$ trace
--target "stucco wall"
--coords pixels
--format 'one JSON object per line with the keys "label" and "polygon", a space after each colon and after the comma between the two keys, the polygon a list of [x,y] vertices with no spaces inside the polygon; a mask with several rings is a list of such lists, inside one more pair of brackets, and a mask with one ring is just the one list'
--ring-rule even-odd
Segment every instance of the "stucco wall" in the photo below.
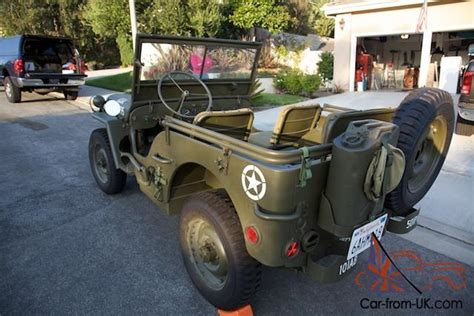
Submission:
{"label": "stucco wall", "polygon": [[[357,36],[366,36],[385,35],[407,33],[414,33],[416,28],[421,8],[421,5],[407,7],[390,9],[382,11],[359,12],[351,14],[337,14],[335,24],[335,54],[334,82],[340,85],[345,89],[349,89],[350,76],[354,71],[354,65],[351,64],[351,56],[355,49],[356,44],[355,41]],[[452,2],[449,3],[445,4],[434,4],[430,3],[428,7],[427,30],[434,32],[474,29],[474,1]],[[341,20],[344,20],[343,27],[341,27]]]}

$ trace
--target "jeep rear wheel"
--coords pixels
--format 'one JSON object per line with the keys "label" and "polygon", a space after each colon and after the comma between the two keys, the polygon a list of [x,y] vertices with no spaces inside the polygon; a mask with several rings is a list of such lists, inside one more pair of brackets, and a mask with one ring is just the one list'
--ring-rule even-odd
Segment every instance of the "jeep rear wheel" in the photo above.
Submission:
{"label": "jeep rear wheel", "polygon": [[206,192],[193,195],[183,206],[180,222],[180,241],[184,263],[193,283],[204,297],[212,304],[218,308],[226,310],[236,309],[249,303],[257,291],[261,277],[261,265],[247,253],[240,221],[230,200],[223,192]]}
{"label": "jeep rear wheel", "polygon": [[403,151],[406,159],[406,165],[404,173],[399,185],[387,195],[385,206],[397,214],[402,216],[407,214],[413,206],[421,200],[431,187],[439,173],[446,157],[450,144],[454,128],[454,111],[453,102],[450,94],[442,90],[430,88],[421,88],[409,94],[401,103],[395,114],[393,122],[400,127],[400,134],[397,146]]}
{"label": "jeep rear wheel", "polygon": [[108,194],[115,194],[122,191],[126,183],[126,173],[119,169],[116,169],[114,162],[106,129],[96,129],[91,133],[89,144],[89,158],[91,170],[96,182],[102,191]]}
{"label": "jeep rear wheel", "polygon": [[21,90],[13,84],[11,79],[10,77],[6,77],[3,82],[6,96],[9,102],[12,103],[17,103],[21,101]]}

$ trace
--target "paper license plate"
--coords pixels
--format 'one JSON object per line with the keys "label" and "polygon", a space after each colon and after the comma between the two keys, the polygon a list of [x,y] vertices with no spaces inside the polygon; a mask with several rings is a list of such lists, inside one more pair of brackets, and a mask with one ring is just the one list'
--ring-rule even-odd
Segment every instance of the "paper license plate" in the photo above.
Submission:
{"label": "paper license plate", "polygon": [[349,260],[362,252],[367,249],[372,245],[372,233],[374,233],[379,240],[382,236],[387,219],[388,215],[386,214],[363,226],[358,228],[353,232],[349,249],[347,260]]}

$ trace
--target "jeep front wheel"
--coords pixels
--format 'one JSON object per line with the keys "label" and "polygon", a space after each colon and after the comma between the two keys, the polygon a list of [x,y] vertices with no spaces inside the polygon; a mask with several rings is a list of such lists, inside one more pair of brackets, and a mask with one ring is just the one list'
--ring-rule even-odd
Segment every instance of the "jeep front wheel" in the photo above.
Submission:
{"label": "jeep front wheel", "polygon": [[89,158],[91,170],[96,182],[102,191],[108,194],[115,194],[122,191],[126,183],[126,173],[119,169],[116,169],[114,162],[106,129],[96,129],[91,134],[89,142]]}
{"label": "jeep front wheel", "polygon": [[257,291],[261,277],[261,265],[247,253],[241,226],[238,216],[229,198],[221,192],[206,192],[193,195],[183,206],[180,222],[180,241],[184,263],[193,283],[207,300],[216,307],[225,310],[231,310],[248,304]]}
{"label": "jeep front wheel", "polygon": [[10,103],[17,103],[21,101],[21,92],[20,88],[16,87],[13,83],[10,77],[6,77],[4,80],[4,86],[5,92],[7,99]]}
{"label": "jeep front wheel", "polygon": [[403,151],[406,159],[406,165],[403,176],[398,186],[386,196],[385,206],[397,214],[402,216],[406,215],[415,204],[419,202],[428,191],[438,176],[447,154],[450,144],[454,128],[454,109],[451,95],[443,90],[431,88],[420,88],[409,94],[401,103],[392,121],[400,127],[400,134],[397,146]]}

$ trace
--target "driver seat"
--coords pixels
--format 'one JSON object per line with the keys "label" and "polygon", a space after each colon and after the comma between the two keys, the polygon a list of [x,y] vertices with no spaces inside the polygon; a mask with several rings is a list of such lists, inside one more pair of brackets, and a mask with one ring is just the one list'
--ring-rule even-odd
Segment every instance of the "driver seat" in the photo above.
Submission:
{"label": "driver seat", "polygon": [[193,124],[220,133],[245,141],[247,141],[249,137],[254,119],[254,115],[253,111],[247,108],[225,111],[207,111],[201,112],[195,116]]}

